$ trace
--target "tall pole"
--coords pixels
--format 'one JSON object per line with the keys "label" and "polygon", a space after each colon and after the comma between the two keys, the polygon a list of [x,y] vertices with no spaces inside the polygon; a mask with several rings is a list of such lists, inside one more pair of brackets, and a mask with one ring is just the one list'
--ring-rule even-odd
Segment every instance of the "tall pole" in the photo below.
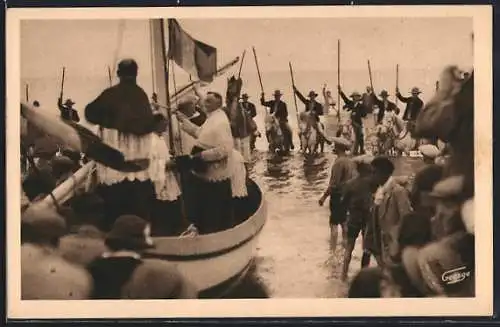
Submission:
{"label": "tall pole", "polygon": [[297,125],[298,123],[299,125],[299,117],[297,101],[296,96],[295,89],[295,85],[293,71],[291,62],[289,62],[289,67],[291,76],[292,84],[292,90],[294,97],[294,101],[296,112]]}
{"label": "tall pole", "polygon": [[372,92],[375,92],[373,86],[372,73],[371,69],[370,60],[367,61],[368,65],[369,76],[370,86],[372,90]]}
{"label": "tall pole", "polygon": [[256,66],[258,74],[259,81],[261,89],[261,93],[264,93],[263,82],[262,84],[262,79],[260,71],[257,57],[255,48],[253,46],[252,48],[253,52]]}
{"label": "tall pole", "polygon": [[29,103],[29,86],[27,83],[25,86],[25,92],[26,102]]}
{"label": "tall pole", "polygon": [[[337,86],[340,86],[340,49],[341,51],[340,44],[340,39],[338,39],[337,46],[337,55],[338,53],[337,60],[337,68],[338,66],[337,73]],[[339,124],[340,122],[340,112],[341,108],[340,97],[340,92],[337,92],[337,119]]]}
{"label": "tall pole", "polygon": [[[168,131],[169,139],[170,155],[175,156],[173,129],[172,116],[170,99],[169,88],[169,59],[167,59],[166,47],[165,38],[166,34],[165,33],[164,19],[161,19],[161,45],[163,50],[162,54],[164,65],[164,72],[166,84],[166,95],[167,117],[169,126]],[[170,19],[168,23],[170,27]]]}
{"label": "tall pole", "polygon": [[245,57],[246,51],[247,50],[244,50],[241,58],[238,74],[238,79],[240,79],[243,63]]}
{"label": "tall pole", "polygon": [[[398,90],[399,86],[399,64],[397,64],[396,67],[396,90]],[[398,102],[398,98],[396,95],[395,102],[397,108]]]}
{"label": "tall pole", "polygon": [[108,75],[109,85],[111,88],[112,84],[112,77],[111,68],[112,67],[108,66]]}

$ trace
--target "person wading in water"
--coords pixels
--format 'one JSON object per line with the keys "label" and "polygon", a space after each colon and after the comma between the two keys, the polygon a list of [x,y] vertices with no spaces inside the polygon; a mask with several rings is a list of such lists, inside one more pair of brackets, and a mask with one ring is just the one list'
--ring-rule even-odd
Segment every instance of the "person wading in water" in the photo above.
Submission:
{"label": "person wading in water", "polygon": [[356,175],[356,167],[354,163],[346,154],[346,150],[350,148],[351,145],[349,141],[343,138],[334,138],[332,140],[335,144],[335,149],[338,155],[332,167],[330,181],[327,189],[319,200],[319,205],[322,206],[327,198],[330,197],[330,222],[329,220],[331,231],[331,246],[332,250],[335,250],[337,244],[338,234],[338,225],[341,225],[342,229],[343,241],[346,241],[346,230],[344,225],[346,218],[346,211],[341,202],[342,194],[342,188],[345,183]]}

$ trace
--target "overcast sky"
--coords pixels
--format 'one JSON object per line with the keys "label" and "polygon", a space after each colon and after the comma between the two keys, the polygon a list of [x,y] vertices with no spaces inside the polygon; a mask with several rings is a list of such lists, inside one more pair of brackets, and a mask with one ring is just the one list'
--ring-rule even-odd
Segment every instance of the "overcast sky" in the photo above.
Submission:
{"label": "overcast sky", "polygon": [[[288,70],[288,61],[292,61],[295,70],[337,70],[337,39],[341,39],[341,69],[366,69],[367,59],[371,61],[372,69],[393,69],[397,63],[404,69],[440,68],[452,63],[469,68],[472,64],[471,36],[472,18],[333,18],[309,19],[185,19],[179,20],[182,27],[194,37],[217,48],[219,66],[237,56],[247,48],[247,58],[243,70],[255,72],[251,49],[255,45],[262,71]],[[66,66],[68,71],[76,75],[94,75],[105,74],[107,65],[113,65],[114,59],[131,56],[137,59],[140,66],[150,70],[150,52],[149,23],[143,20],[49,20],[32,20],[23,22],[21,26],[21,73],[23,78],[44,77],[59,74],[62,66]]]}

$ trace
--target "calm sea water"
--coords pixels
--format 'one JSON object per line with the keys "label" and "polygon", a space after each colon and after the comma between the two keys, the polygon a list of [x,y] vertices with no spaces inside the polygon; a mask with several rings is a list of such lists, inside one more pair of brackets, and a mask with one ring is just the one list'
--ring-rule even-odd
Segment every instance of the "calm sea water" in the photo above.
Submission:
{"label": "calm sea water", "polygon": [[[255,264],[248,276],[237,289],[227,296],[234,298],[287,297],[306,298],[328,298],[345,296],[347,286],[340,281],[342,253],[340,245],[334,253],[330,249],[328,217],[328,206],[319,207],[318,200],[328,183],[331,166],[335,158],[329,146],[325,146],[325,153],[311,160],[305,160],[303,155],[296,153],[284,158],[270,156],[267,152],[267,143],[263,137],[257,140],[251,174],[265,192],[268,203],[268,221],[260,236]],[[99,78],[75,80],[67,80],[66,95],[73,98],[83,118],[83,106],[107,86],[106,78]],[[56,77],[51,79],[26,79],[21,82],[30,84],[30,100],[38,99],[41,103],[43,109],[57,114],[56,104],[60,83]],[[287,82],[286,74],[275,72],[274,79],[266,78],[266,84],[273,88],[281,88],[285,93],[284,100],[288,102],[290,110],[290,125],[297,130],[293,102]],[[321,85],[329,74],[319,72],[296,75],[303,85]],[[397,163],[396,175],[410,174],[420,163],[419,159],[401,158]],[[360,268],[361,246],[359,239],[352,258],[350,276]],[[259,89],[258,82],[250,79],[243,88],[252,96],[252,100],[258,99]],[[333,136],[336,131],[336,117],[328,116],[324,120],[327,134]],[[209,88],[224,93],[225,81],[220,79]],[[263,131],[264,117],[262,108],[256,119],[258,127]],[[359,91],[364,88],[366,81],[357,83]],[[356,75],[362,72],[353,72],[349,76],[354,80]],[[295,144],[299,144],[296,131],[294,132]],[[303,109],[303,105],[299,105],[299,110]],[[421,72],[424,80],[425,73]]]}

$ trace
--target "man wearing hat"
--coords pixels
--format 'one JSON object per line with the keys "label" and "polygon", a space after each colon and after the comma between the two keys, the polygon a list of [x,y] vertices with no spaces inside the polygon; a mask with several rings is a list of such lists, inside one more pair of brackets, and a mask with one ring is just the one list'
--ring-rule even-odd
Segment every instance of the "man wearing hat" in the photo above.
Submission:
{"label": "man wearing hat", "polygon": [[58,107],[60,111],[60,117],[64,120],[76,122],[79,122],[80,120],[78,113],[72,106],[76,103],[75,102],[68,98],[64,103],[63,105],[62,100],[62,98],[58,98]]}
{"label": "man wearing hat", "polygon": [[320,123],[321,124],[319,116],[323,116],[324,112],[323,111],[323,106],[316,100],[318,95],[317,93],[312,90],[308,93],[308,99],[306,99],[300,91],[294,85],[293,87],[294,91],[297,96],[305,106],[305,112],[311,113],[315,116],[316,122],[314,126],[320,137],[324,140],[330,142],[319,127]]}
{"label": "man wearing hat", "polygon": [[343,204],[342,199],[342,188],[345,183],[356,175],[356,166],[352,160],[346,155],[346,151],[351,147],[351,142],[342,137],[335,137],[331,140],[334,142],[337,155],[337,157],[331,169],[331,174],[328,187],[322,196],[319,200],[319,205],[322,206],[327,198],[330,197],[330,220],[329,222],[331,230],[331,246],[334,251],[337,244],[338,234],[338,226],[340,225],[342,230],[343,242],[348,238],[346,237],[347,231],[345,226],[346,216],[346,208]]}
{"label": "man wearing hat", "polygon": [[355,133],[355,141],[353,155],[365,154],[364,145],[363,122],[363,118],[367,116],[367,111],[362,102],[361,101],[361,95],[357,92],[353,92],[351,95],[352,100],[347,97],[342,90],[339,84],[338,90],[347,108],[347,111],[351,111],[351,122],[353,129]]}
{"label": "man wearing hat", "polygon": [[388,100],[389,95],[387,91],[386,90],[382,90],[380,94],[381,99],[379,99],[373,92],[373,98],[375,103],[378,107],[379,108],[378,113],[376,119],[377,124],[382,124],[383,119],[385,114],[385,112],[394,112],[397,114],[399,110],[398,109],[394,103]]}
{"label": "man wearing hat", "polygon": [[396,95],[401,102],[406,103],[406,107],[405,111],[403,115],[403,120],[410,122],[414,124],[417,118],[423,107],[423,101],[418,97],[421,92],[418,87],[413,87],[411,90],[411,97],[403,97],[397,87],[396,91]]}
{"label": "man wearing hat", "polygon": [[150,225],[145,220],[133,215],[124,215],[119,217],[106,237],[105,242],[110,251],[103,254],[89,264],[88,268],[93,278],[94,286],[92,299],[170,299],[197,298],[197,292],[191,283],[179,272],[175,266],[162,260],[143,258],[143,253],[154,246],[150,233]]}
{"label": "man wearing hat", "polygon": [[278,120],[285,137],[285,141],[290,147],[293,151],[294,147],[291,127],[290,127],[288,123],[288,114],[287,107],[286,103],[281,100],[282,94],[280,90],[275,90],[274,95],[274,100],[266,101],[265,102],[264,93],[261,94],[261,105],[270,108],[270,114],[275,116]]}
{"label": "man wearing hat", "polygon": [[[152,143],[151,137],[154,132],[163,132],[166,128],[165,120],[162,115],[159,120],[153,114],[149,100],[147,95],[141,87],[137,85],[138,64],[132,59],[124,59],[118,65],[117,74],[120,80],[118,84],[106,89],[93,101],[85,109],[85,117],[88,122],[99,125],[102,131],[102,138],[103,142],[121,151],[127,160],[142,159],[150,158],[151,147]],[[147,169],[134,173],[123,173],[98,164],[97,168],[99,179],[103,192],[102,196],[107,205],[108,215],[112,221],[122,214],[135,214],[149,221],[151,203],[154,199],[154,189]]]}
{"label": "man wearing hat", "polygon": [[260,136],[260,134],[257,129],[257,126],[254,120],[257,114],[255,105],[252,103],[248,101],[249,97],[247,93],[243,93],[241,97],[240,107],[246,114],[246,116],[249,120],[249,125],[251,126],[251,130],[253,130],[253,131],[250,135],[250,150],[254,150],[255,148],[256,137]]}

